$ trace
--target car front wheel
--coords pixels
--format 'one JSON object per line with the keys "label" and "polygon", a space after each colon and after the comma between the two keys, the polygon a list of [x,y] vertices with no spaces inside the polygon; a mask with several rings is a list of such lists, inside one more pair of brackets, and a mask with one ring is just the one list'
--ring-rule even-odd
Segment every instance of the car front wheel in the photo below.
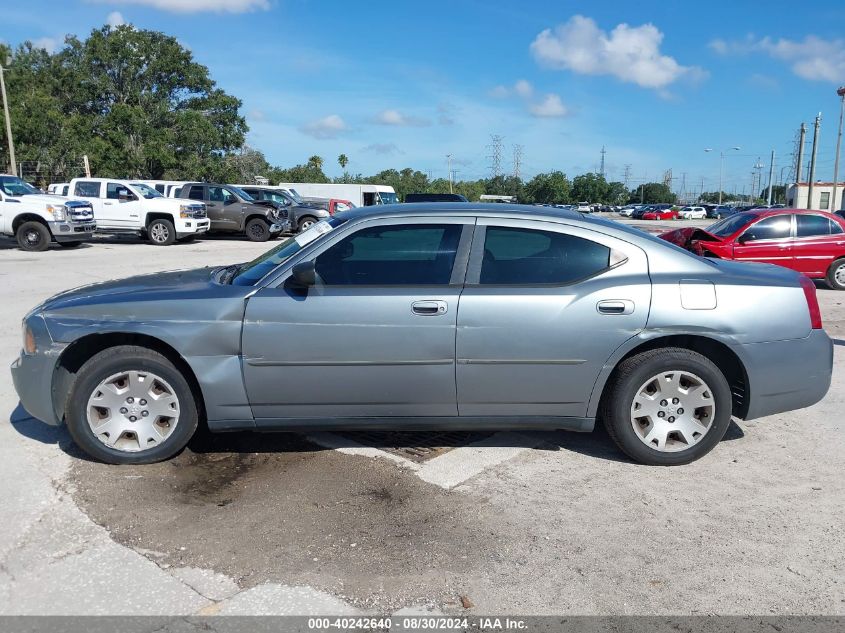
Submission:
{"label": "car front wheel", "polygon": [[831,288],[837,290],[845,290],[845,257],[834,262],[828,270],[827,281]]}
{"label": "car front wheel", "polygon": [[176,233],[174,225],[170,220],[164,219],[157,219],[150,222],[147,228],[148,241],[152,244],[157,245],[172,245],[176,240]]}
{"label": "car front wheel", "polygon": [[260,218],[253,218],[246,223],[245,232],[247,237],[250,241],[261,242],[267,241],[271,235],[269,226],[265,220]]}
{"label": "car front wheel", "polygon": [[165,357],[149,349],[135,346],[117,346],[98,353],[85,363],[79,371],[68,400],[65,418],[70,433],[76,444],[90,456],[109,464],[147,464],[167,459],[183,449],[194,433],[198,424],[198,406],[190,386],[183,374]]}
{"label": "car front wheel", "polygon": [[644,352],[626,359],[616,370],[610,380],[602,402],[601,415],[610,436],[624,453],[638,462],[651,465],[680,465],[695,461],[710,451],[722,438],[730,425],[732,404],[731,393],[727,380],[715,364],[701,354],[682,348],[663,348]]}

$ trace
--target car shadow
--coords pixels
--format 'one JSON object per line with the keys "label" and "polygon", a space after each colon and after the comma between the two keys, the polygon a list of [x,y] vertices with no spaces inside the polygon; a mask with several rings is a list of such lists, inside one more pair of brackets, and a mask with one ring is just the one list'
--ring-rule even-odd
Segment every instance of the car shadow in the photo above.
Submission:
{"label": "car shadow", "polygon": [[[255,432],[251,431],[212,433],[204,424],[200,426],[186,447],[188,451],[198,454],[227,454],[317,452],[338,448],[363,446],[392,451],[403,447],[426,448],[459,448],[479,442],[485,447],[526,448],[536,451],[568,451],[603,460],[626,463],[635,463],[618,449],[608,434],[603,424],[598,423],[592,432],[584,433],[565,431],[526,431],[500,432],[483,430],[464,432],[381,431],[376,432],[340,431],[331,432],[332,440],[330,444],[322,444],[305,434],[289,432]],[[71,457],[95,462],[73,443],[65,425],[52,426],[35,419],[19,403],[9,418],[13,428],[23,436],[44,444],[53,444]],[[745,437],[742,429],[733,419],[722,441],[731,441]]]}
{"label": "car shadow", "polygon": [[[16,250],[24,254],[38,255],[40,253],[36,251],[27,251],[21,248],[15,239],[3,237],[4,238],[0,238],[0,251],[9,250]],[[89,241],[84,241],[76,247],[69,248],[60,246],[57,242],[53,242],[50,243],[47,250],[72,251],[88,248],[92,245]]]}
{"label": "car shadow", "polygon": [[845,346],[845,340],[839,339],[831,339],[833,340],[833,344],[837,346]]}

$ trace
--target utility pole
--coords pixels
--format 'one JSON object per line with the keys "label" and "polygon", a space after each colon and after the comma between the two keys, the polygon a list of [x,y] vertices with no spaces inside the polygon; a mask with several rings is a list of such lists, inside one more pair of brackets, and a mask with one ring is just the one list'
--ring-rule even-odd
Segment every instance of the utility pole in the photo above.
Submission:
{"label": "utility pole", "polygon": [[[837,93],[841,98],[840,114],[835,154],[833,181],[832,202],[831,211],[836,211],[837,199],[837,184],[838,178],[841,143],[843,131],[843,119],[845,116],[845,86],[838,88]],[[845,209],[845,196],[843,196],[843,201],[839,204],[839,208]]]}
{"label": "utility pole", "polygon": [[762,184],[762,171],[763,165],[759,156],[754,166],[754,175],[752,178],[752,192],[751,192],[753,196],[752,200],[757,198]]}
{"label": "utility pole", "polygon": [[819,113],[815,119],[813,140],[812,145],[808,188],[807,209],[813,209],[813,199],[816,163],[817,155],[818,141],[821,119],[821,113]]}
{"label": "utility pole", "polygon": [[803,157],[804,155],[804,149],[806,134],[806,125],[802,122],[800,127],[798,147],[798,153],[795,177],[796,188],[795,193],[795,201],[797,207],[798,205],[798,185],[801,181]]}
{"label": "utility pole", "polygon": [[606,150],[604,145],[601,150],[600,175],[604,178],[606,174],[605,169],[605,160]]}
{"label": "utility pole", "polygon": [[450,194],[453,193],[453,189],[452,160],[452,153],[446,155],[448,163],[449,184],[450,188]]}
{"label": "utility pole", "polygon": [[2,64],[0,64],[0,92],[2,92],[2,98],[4,111],[6,132],[9,150],[9,158],[11,170],[10,173],[15,174],[17,173],[17,166],[15,156],[9,109],[7,95],[5,86],[4,71]]}
{"label": "utility pole", "polygon": [[772,203],[773,184],[775,155],[774,148],[771,153],[768,190],[767,203],[770,207]]}
{"label": "utility pole", "polygon": [[521,168],[522,156],[524,147],[518,144],[513,146],[513,174],[514,178],[519,179],[521,178]]}

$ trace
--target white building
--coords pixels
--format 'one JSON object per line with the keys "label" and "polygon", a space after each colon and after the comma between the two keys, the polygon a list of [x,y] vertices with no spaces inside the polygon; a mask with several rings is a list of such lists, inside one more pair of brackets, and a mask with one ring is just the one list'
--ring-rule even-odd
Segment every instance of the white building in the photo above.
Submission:
{"label": "white building", "polygon": [[788,185],[786,191],[786,207],[791,208],[812,209],[828,211],[830,212],[845,208],[845,182],[837,182],[836,201],[832,200],[833,182],[816,182],[813,186],[812,201],[808,205],[809,183],[800,183]]}

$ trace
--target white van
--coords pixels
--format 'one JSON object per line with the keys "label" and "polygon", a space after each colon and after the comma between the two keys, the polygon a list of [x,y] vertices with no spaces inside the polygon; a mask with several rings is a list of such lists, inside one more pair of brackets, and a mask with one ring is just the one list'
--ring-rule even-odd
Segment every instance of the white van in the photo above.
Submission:
{"label": "white van", "polygon": [[399,202],[397,195],[392,187],[382,185],[360,184],[297,183],[280,183],[274,187],[291,192],[293,198],[313,198],[346,200],[352,202],[356,206],[370,206],[382,204],[395,204]]}

